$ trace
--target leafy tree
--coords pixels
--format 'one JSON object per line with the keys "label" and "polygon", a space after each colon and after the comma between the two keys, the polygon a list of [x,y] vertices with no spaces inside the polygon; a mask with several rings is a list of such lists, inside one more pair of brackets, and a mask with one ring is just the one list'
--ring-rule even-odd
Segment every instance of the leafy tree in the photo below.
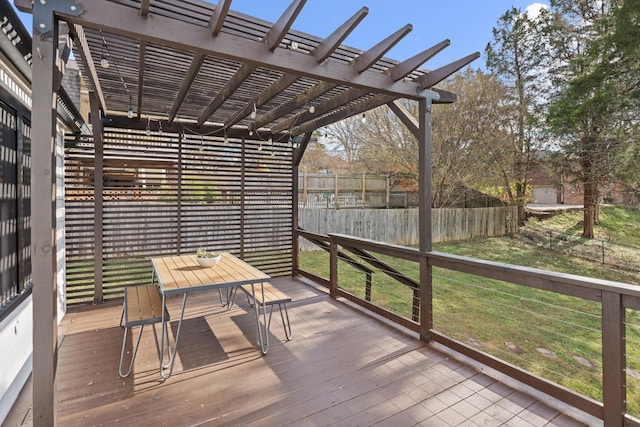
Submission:
{"label": "leafy tree", "polygon": [[637,128],[638,118],[638,65],[637,28],[632,28],[634,18],[637,26],[638,14],[638,0],[590,0],[578,2],[570,0],[552,0],[553,21],[549,28],[555,54],[558,59],[552,71],[558,90],[549,109],[548,120],[551,129],[560,140],[560,150],[555,159],[558,168],[563,170],[583,186],[584,210],[583,237],[593,238],[597,215],[600,186],[610,181],[623,170],[631,152],[629,139]]}
{"label": "leafy tree", "polygon": [[[530,185],[530,173],[537,165],[541,141],[539,137],[539,120],[544,102],[545,82],[545,70],[548,66],[548,46],[541,30],[546,26],[540,25],[548,19],[548,14],[543,11],[538,17],[531,19],[519,9],[512,7],[499,18],[497,26],[493,28],[493,40],[486,46],[487,64],[488,69],[500,78],[506,89],[504,100],[506,111],[501,122],[502,128],[508,135],[508,145],[500,145],[500,149],[496,156],[510,201],[518,206],[519,222],[523,223],[525,219],[524,209]],[[515,195],[511,189],[514,182]]]}

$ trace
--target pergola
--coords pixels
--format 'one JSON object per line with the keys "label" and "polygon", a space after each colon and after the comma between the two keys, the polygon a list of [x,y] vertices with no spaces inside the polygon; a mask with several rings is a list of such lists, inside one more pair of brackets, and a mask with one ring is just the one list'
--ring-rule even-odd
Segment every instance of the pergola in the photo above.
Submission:
{"label": "pergola", "polygon": [[[72,48],[90,87],[92,136],[97,150],[102,144],[102,126],[142,130],[151,126],[172,133],[189,128],[248,141],[268,139],[275,141],[296,140],[291,146],[293,181],[293,229],[297,228],[297,167],[313,132],[321,127],[387,104],[419,140],[420,224],[420,251],[431,251],[430,226],[430,125],[432,104],[455,102],[454,94],[433,87],[478,57],[477,52],[430,72],[419,68],[450,43],[444,40],[401,62],[388,59],[383,56],[411,31],[411,25],[406,25],[364,52],[341,44],[367,15],[368,8],[362,8],[326,38],[322,39],[291,29],[306,0],[294,0],[276,23],[270,23],[231,11],[231,0],[220,0],[216,5],[197,0],[48,0],[44,1],[14,0],[19,9],[33,13],[33,146],[32,159],[34,324],[33,395],[34,422],[44,425],[54,425],[56,414],[56,361],[57,357],[56,278],[55,154],[56,95],[66,61]],[[401,98],[419,101],[419,118],[411,117],[397,101]],[[426,339],[429,327],[428,310],[421,310],[421,336]],[[424,257],[420,263],[421,284],[429,280],[429,267]],[[59,37],[59,22],[67,23],[69,37]],[[429,293],[421,292],[421,307],[429,307]],[[96,167],[96,191],[102,180],[101,171]],[[108,69],[100,65],[104,58],[109,64]]]}

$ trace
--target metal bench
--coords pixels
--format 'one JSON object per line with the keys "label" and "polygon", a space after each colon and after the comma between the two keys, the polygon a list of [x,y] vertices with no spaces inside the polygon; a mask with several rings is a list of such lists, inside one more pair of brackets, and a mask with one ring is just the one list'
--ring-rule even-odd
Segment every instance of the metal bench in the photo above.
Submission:
{"label": "metal bench", "polygon": [[[158,357],[161,365],[160,355],[160,351],[155,324],[162,322],[162,299],[157,285],[146,285],[144,286],[135,286],[125,288],[123,308],[120,325],[124,327],[124,334],[120,361],[119,372],[120,377],[126,377],[131,374],[143,331],[145,325],[152,324],[154,336]],[[123,371],[123,366],[129,329],[140,325],[140,328],[135,346],[133,350],[129,367],[125,374]],[[165,319],[169,322],[169,314],[165,310]],[[168,345],[168,328],[166,328],[166,340]]]}

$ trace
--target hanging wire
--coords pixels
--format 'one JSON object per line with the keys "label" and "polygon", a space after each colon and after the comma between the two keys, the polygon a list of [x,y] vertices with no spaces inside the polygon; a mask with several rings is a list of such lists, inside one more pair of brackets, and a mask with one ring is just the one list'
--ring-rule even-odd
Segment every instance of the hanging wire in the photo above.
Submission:
{"label": "hanging wire", "polygon": [[[119,69],[118,64],[114,55],[112,54],[104,36],[101,29],[100,31],[100,36],[102,40],[102,47],[103,51],[101,54],[101,64],[103,68],[108,68],[110,65],[108,58],[110,58],[116,72],[129,98],[129,109],[127,115],[130,119],[133,115],[132,104],[132,95]],[[107,66],[102,65],[104,62],[102,61],[106,61]],[[106,50],[106,55],[104,51],[104,50]]]}

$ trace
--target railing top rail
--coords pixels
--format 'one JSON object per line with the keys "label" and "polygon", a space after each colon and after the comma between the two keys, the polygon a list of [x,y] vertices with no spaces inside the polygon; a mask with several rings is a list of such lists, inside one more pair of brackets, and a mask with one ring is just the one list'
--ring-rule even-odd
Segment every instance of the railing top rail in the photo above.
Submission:
{"label": "railing top rail", "polygon": [[419,261],[421,255],[420,251],[414,248],[381,242],[337,233],[329,233],[330,237],[335,239],[338,243],[343,242],[348,242],[350,246],[354,245],[361,249],[365,249],[384,254],[412,261]]}
{"label": "railing top rail", "polygon": [[591,300],[601,301],[602,292],[611,292],[631,297],[635,299],[640,299],[640,286],[631,285],[619,282],[564,273],[554,272],[535,268],[521,266],[438,252],[428,252],[427,256],[431,265],[505,281],[531,287],[553,291],[564,294],[584,298]]}

